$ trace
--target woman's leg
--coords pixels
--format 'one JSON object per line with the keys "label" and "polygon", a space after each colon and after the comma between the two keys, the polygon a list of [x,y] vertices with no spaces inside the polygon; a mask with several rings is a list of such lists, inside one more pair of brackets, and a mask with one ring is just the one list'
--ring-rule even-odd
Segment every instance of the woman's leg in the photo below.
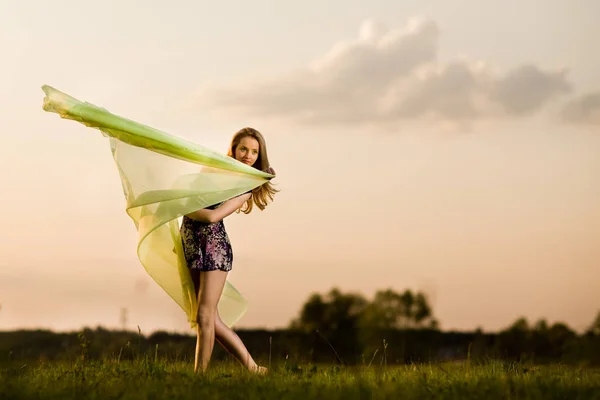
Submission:
{"label": "woman's leg", "polygon": [[194,371],[198,371],[199,367],[203,373],[208,367],[214,346],[215,336],[215,323],[217,312],[217,305],[222,293],[228,272],[217,270],[215,271],[201,271],[199,275],[198,308],[197,341]]}
{"label": "woman's leg", "polygon": [[246,368],[251,371],[262,372],[267,372],[266,368],[258,366],[237,334],[223,322],[217,312],[215,320],[215,333],[217,341]]}

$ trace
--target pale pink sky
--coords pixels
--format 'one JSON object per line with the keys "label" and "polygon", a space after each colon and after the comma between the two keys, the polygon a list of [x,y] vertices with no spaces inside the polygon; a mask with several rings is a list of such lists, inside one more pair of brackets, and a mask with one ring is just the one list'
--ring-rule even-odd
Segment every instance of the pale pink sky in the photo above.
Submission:
{"label": "pale pink sky", "polygon": [[234,131],[248,124],[264,132],[281,192],[267,211],[229,217],[226,223],[234,247],[235,263],[231,280],[249,300],[250,308],[239,327],[285,327],[311,292],[327,292],[332,286],[370,296],[379,288],[425,290],[432,298],[434,311],[443,329],[502,329],[519,317],[562,321],[579,330],[586,328],[600,309],[600,81],[600,57],[593,42],[600,32],[593,16],[600,13],[594,1],[464,2],[439,1],[365,2],[340,0],[328,3],[334,13],[315,0],[294,6],[270,1],[228,3],[236,12],[216,4],[152,2],[143,10],[130,1],[82,4],[74,1],[13,2],[0,11],[0,85],[0,130],[4,136],[0,152],[0,217],[4,226],[0,248],[0,330],[37,326],[61,330],[92,326],[118,327],[121,306],[129,310],[129,329],[186,331],[185,315],[149,278],[135,256],[135,229],[124,210],[123,194],[106,139],[97,132],[41,111],[43,83],[123,115],[224,152]]}

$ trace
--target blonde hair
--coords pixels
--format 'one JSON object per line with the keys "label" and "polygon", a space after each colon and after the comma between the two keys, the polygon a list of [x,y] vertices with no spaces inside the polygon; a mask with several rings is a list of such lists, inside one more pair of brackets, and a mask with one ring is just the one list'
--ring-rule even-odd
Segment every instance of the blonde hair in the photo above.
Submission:
{"label": "blonde hair", "polygon": [[[246,137],[254,138],[259,144],[259,154],[253,166],[255,168],[267,173],[270,166],[268,159],[266,143],[261,133],[255,129],[249,127],[245,127],[236,132],[232,139],[227,155],[234,158],[236,149],[242,139]],[[260,210],[264,210],[267,205],[269,200],[273,202],[273,197],[279,190],[275,189],[271,183],[272,182],[267,182],[262,185],[252,190],[252,195],[249,200],[245,202],[243,207],[240,210],[246,214],[249,214],[252,210],[255,203]]]}

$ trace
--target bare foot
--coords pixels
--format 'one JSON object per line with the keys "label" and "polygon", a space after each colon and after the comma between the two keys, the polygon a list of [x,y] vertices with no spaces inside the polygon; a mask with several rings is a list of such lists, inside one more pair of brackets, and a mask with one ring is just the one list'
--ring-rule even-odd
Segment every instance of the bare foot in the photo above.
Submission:
{"label": "bare foot", "polygon": [[268,372],[268,368],[260,366],[255,366],[255,367],[248,369],[252,372],[262,375],[266,374]]}
{"label": "bare foot", "polygon": [[267,374],[268,372],[268,368],[260,366],[258,368],[258,373],[261,374]]}

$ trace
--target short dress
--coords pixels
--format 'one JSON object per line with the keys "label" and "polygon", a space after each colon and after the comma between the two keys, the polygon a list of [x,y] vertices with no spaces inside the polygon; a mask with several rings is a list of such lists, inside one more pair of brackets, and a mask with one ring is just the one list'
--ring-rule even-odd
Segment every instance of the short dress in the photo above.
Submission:
{"label": "short dress", "polygon": [[[223,220],[213,223],[206,223],[194,220],[184,215],[180,231],[186,262],[189,269],[199,271],[212,271],[219,270],[228,272],[232,270],[233,257],[233,253],[231,244],[225,228]],[[207,207],[207,209],[216,209],[220,204]]]}

